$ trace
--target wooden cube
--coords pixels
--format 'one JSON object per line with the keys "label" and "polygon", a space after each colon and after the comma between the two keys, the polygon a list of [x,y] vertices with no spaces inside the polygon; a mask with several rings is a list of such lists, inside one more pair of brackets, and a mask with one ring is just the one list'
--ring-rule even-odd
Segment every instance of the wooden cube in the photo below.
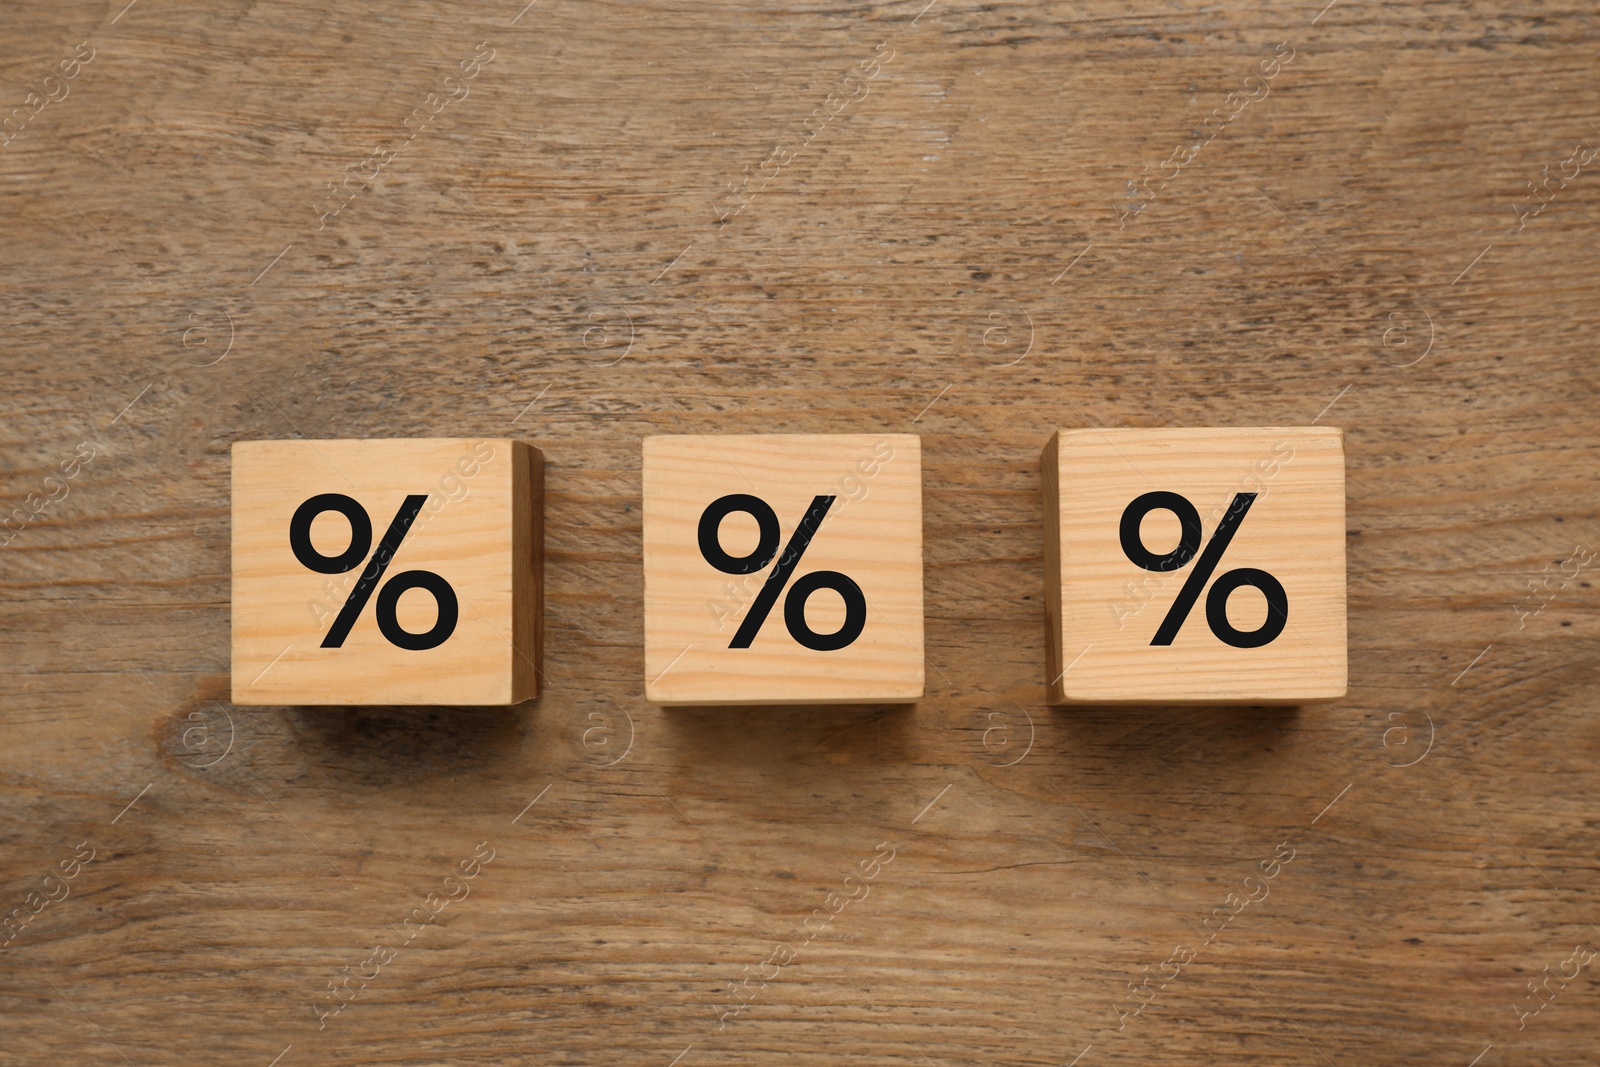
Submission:
{"label": "wooden cube", "polygon": [[924,690],[920,437],[883,435],[658,436],[645,439],[643,450],[643,507],[646,697],[659,704],[800,704],[916,701]]}
{"label": "wooden cube", "polygon": [[1059,431],[1043,451],[1046,601],[1050,627],[1048,666],[1050,699],[1065,704],[1191,703],[1292,704],[1339,698],[1347,691],[1347,659],[1343,441],[1339,428],[1263,428],[1226,429],[1088,429]]}
{"label": "wooden cube", "polygon": [[514,440],[415,439],[411,440],[240,441],[232,447],[232,691],[234,703],[244,705],[508,705],[537,695],[542,619],[542,453]]}

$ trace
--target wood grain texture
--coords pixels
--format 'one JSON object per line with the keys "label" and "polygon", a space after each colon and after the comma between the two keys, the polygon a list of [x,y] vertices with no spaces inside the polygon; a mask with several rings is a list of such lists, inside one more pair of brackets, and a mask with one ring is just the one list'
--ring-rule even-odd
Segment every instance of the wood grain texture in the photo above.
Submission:
{"label": "wood grain texture", "polygon": [[[654,703],[689,706],[848,703],[904,704],[921,699],[925,690],[921,456],[918,436],[903,434],[651,436],[643,444],[644,695]],[[707,513],[723,516],[711,529],[722,557],[707,557],[701,535]]]}
{"label": "wood grain texture", "polygon": [[[344,5],[14,2],[4,8],[2,116],[70,56],[94,56],[0,148],[4,391],[0,627],[0,914],[26,913],[0,954],[6,1061],[261,1064],[936,1064],[1567,1064],[1600,1060],[1595,968],[1554,980],[1597,926],[1596,423],[1600,178],[1574,146],[1597,144],[1596,22],[1583,4],[907,3],[861,6],[695,2]],[[1351,694],[1315,710],[1046,709],[1039,452],[1056,428],[1311,424],[1346,430]],[[540,700],[513,708],[240,708],[229,704],[229,446],[245,439],[429,436],[528,439],[546,452],[546,684]],[[861,432],[922,436],[928,693],[914,708],[661,710],[643,699],[640,441],[649,434]]]}
{"label": "wood grain texture", "polygon": [[[1046,610],[1051,623],[1046,672],[1052,702],[1067,704],[1302,704],[1341,698],[1348,694],[1343,431],[1327,426],[1061,430],[1041,454]],[[1122,533],[1131,513],[1132,551]]]}

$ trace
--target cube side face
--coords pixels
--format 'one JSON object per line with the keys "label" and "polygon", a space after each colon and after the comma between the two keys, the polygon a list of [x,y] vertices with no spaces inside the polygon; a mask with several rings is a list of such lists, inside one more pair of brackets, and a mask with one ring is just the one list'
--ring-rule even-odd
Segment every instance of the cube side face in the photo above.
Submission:
{"label": "cube side face", "polygon": [[[913,435],[734,435],[715,437],[647,437],[643,448],[646,699],[668,705],[906,702],[921,699],[924,685],[920,438]],[[742,574],[719,570],[701,549],[700,522],[713,502],[734,494],[757,498],[775,520],[776,557]],[[781,591],[777,591],[747,647],[730,647],[817,496],[834,497]],[[805,596],[796,581],[834,582],[820,571],[843,575],[858,587],[865,611],[858,635],[845,646],[826,650],[804,647],[790,629],[792,610],[814,635],[850,632],[844,595],[826,583]],[[735,510],[713,526],[717,547],[733,559],[753,556],[761,538],[757,519]]]}
{"label": "cube side face", "polygon": [[1047,652],[1046,661],[1048,698],[1054,703],[1063,702],[1065,697],[1063,685],[1063,590],[1062,571],[1060,468],[1060,432],[1050,438],[1041,455],[1041,470],[1043,505],[1042,525],[1044,586],[1043,597],[1047,615]]}
{"label": "cube side face", "polygon": [[[514,671],[516,524],[528,518],[516,509],[514,441],[501,440],[416,439],[240,442],[233,445],[232,616],[233,700],[242,705],[510,704],[516,697]],[[340,573],[320,573],[307,567],[291,547],[290,526],[299,507],[321,493],[348,497],[371,524],[370,543],[361,560]],[[402,648],[389,640],[380,625],[386,585],[417,571],[430,572],[447,585],[457,604],[456,621],[448,636],[431,649]],[[426,497],[339,648],[321,647],[407,496]],[[394,626],[407,635],[433,630],[441,612],[431,590],[402,583],[389,593]],[[337,511],[324,511],[310,522],[311,549],[325,558],[339,556],[352,546],[352,523]]]}
{"label": "cube side face", "polygon": [[513,554],[513,702],[536,698],[540,690],[544,629],[543,607],[544,465],[542,451],[526,443],[512,442],[514,515]]}
{"label": "cube side face", "polygon": [[[1065,431],[1059,435],[1062,629],[1056,654],[1066,666],[1051,694],[1056,702],[1074,704],[1296,704],[1338,699],[1348,690],[1343,432],[1330,428],[1266,428]],[[1174,493],[1191,503],[1201,523],[1197,554],[1170,570],[1143,570],[1125,552],[1119,533],[1124,512],[1137,497],[1152,491]],[[1222,520],[1248,492],[1256,495],[1169,645],[1152,644]],[[1242,648],[1221,638],[1229,629],[1241,635],[1271,626],[1265,593],[1247,583],[1214,598],[1210,589],[1234,570],[1263,572],[1282,586],[1287,610],[1282,629],[1267,643]],[[1171,510],[1155,509],[1137,526],[1140,542],[1153,557],[1171,552],[1180,540],[1180,520]]]}

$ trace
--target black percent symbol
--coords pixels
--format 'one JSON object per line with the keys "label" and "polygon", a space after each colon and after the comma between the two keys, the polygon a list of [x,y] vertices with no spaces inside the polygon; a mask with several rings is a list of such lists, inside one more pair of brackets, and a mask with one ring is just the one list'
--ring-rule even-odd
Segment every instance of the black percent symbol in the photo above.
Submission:
{"label": "black percent symbol", "polygon": [[[390,561],[428,498],[425,494],[407,495],[369,561],[367,555],[372,543],[372,523],[367,511],[354,499],[343,494],[327,493],[310,497],[297,508],[290,523],[289,538],[294,557],[309,570],[325,574],[346,573],[368,562],[320,645],[324,648],[340,648],[375,589],[379,590],[375,617],[381,633],[390,643],[402,649],[421,651],[436,648],[451,636],[459,619],[459,606],[453,589],[440,574],[425,570],[410,570],[396,574],[378,588]],[[413,634],[400,627],[396,610],[401,594],[416,587],[432,593],[437,605],[437,616],[431,630]],[[326,512],[338,512],[348,520],[352,532],[349,546],[337,556],[322,556],[311,543],[310,528],[315,519]]]}
{"label": "black percent symbol", "polygon": [[[712,502],[703,512],[698,525],[698,541],[702,557],[717,570],[729,574],[753,574],[777,559],[728,648],[748,648],[763,625],[835,499],[832,495],[816,495],[780,556],[778,550],[780,535],[779,521],[771,506],[759,497],[747,494],[728,494]],[[836,570],[812,571],[794,580],[784,600],[784,620],[789,633],[801,646],[817,651],[834,651],[847,647],[860,636],[866,621],[866,600],[857,582]],[[811,629],[804,614],[807,599],[819,589],[832,589],[844,600],[845,621],[833,634],[820,634]],[[742,557],[729,556],[720,543],[720,525],[729,514],[746,513],[757,521],[760,541],[752,552]]]}
{"label": "black percent symbol", "polygon": [[[1198,512],[1189,500],[1174,492],[1154,491],[1135,498],[1124,510],[1120,523],[1121,548],[1129,560],[1146,571],[1169,572],[1185,566],[1201,548],[1201,524]],[[1287,597],[1281,582],[1264,570],[1245,567],[1224,572],[1212,585],[1206,599],[1206,617],[1212,633],[1220,640],[1235,648],[1259,648],[1278,638],[1287,622]],[[1257,497],[1255,493],[1237,493],[1185,581],[1150,644],[1157,647],[1171,645],[1203,589],[1215,571],[1227,547]],[[1228,620],[1226,610],[1228,596],[1242,586],[1253,586],[1265,597],[1268,608],[1266,619],[1257,630],[1238,631]],[[1155,510],[1170,510],[1178,519],[1182,530],[1177,547],[1160,555],[1147,550],[1141,538],[1141,524],[1146,515]]]}

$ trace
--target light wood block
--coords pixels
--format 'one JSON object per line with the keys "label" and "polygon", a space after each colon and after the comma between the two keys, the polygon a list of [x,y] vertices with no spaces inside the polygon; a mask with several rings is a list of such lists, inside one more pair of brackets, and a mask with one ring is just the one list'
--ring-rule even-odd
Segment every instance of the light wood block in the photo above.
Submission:
{"label": "light wood block", "polygon": [[[235,704],[392,705],[508,705],[537,695],[542,623],[542,453],[526,443],[510,440],[416,439],[412,440],[252,441],[232,446],[232,697]],[[382,549],[399,512],[414,514],[393,552]],[[334,493],[345,510],[322,510],[308,500]],[[297,556],[291,532],[298,512],[305,539]],[[358,612],[346,608],[346,600],[364,588],[367,599]],[[370,536],[357,537],[351,515],[370,521]],[[338,647],[324,647],[337,639],[341,614],[350,625]],[[380,576],[374,563],[388,559]],[[447,625],[453,598],[455,623]]]}
{"label": "light wood block", "polygon": [[[649,436],[643,446],[646,696],[659,704],[796,704],[916,701],[924,692],[920,438],[914,435]],[[719,521],[704,518],[717,502],[736,494],[748,499],[726,503],[765,512],[765,531],[750,511],[732,510]],[[769,574],[790,560],[794,537],[811,535],[785,581],[768,587]],[[831,498],[817,522],[818,497]],[[714,561],[702,550],[704,527]]]}
{"label": "light wood block", "polygon": [[[1343,697],[1347,689],[1347,656],[1343,441],[1339,428],[1262,428],[1225,429],[1083,429],[1057,432],[1043,452],[1046,600],[1050,626],[1048,674],[1051,701],[1070,704],[1183,703],[1295,704]],[[1151,493],[1176,494],[1191,504],[1190,556],[1183,555],[1182,503],[1168,496],[1137,521],[1135,501]],[[1203,589],[1189,581],[1218,549],[1222,550]],[[1187,587],[1194,597],[1182,624],[1169,614]],[[1265,592],[1275,581],[1281,588],[1282,613],[1272,607]],[[1124,516],[1128,514],[1136,540],[1125,543]],[[1208,550],[1221,527],[1224,539]],[[1250,580],[1228,591],[1231,580]]]}

